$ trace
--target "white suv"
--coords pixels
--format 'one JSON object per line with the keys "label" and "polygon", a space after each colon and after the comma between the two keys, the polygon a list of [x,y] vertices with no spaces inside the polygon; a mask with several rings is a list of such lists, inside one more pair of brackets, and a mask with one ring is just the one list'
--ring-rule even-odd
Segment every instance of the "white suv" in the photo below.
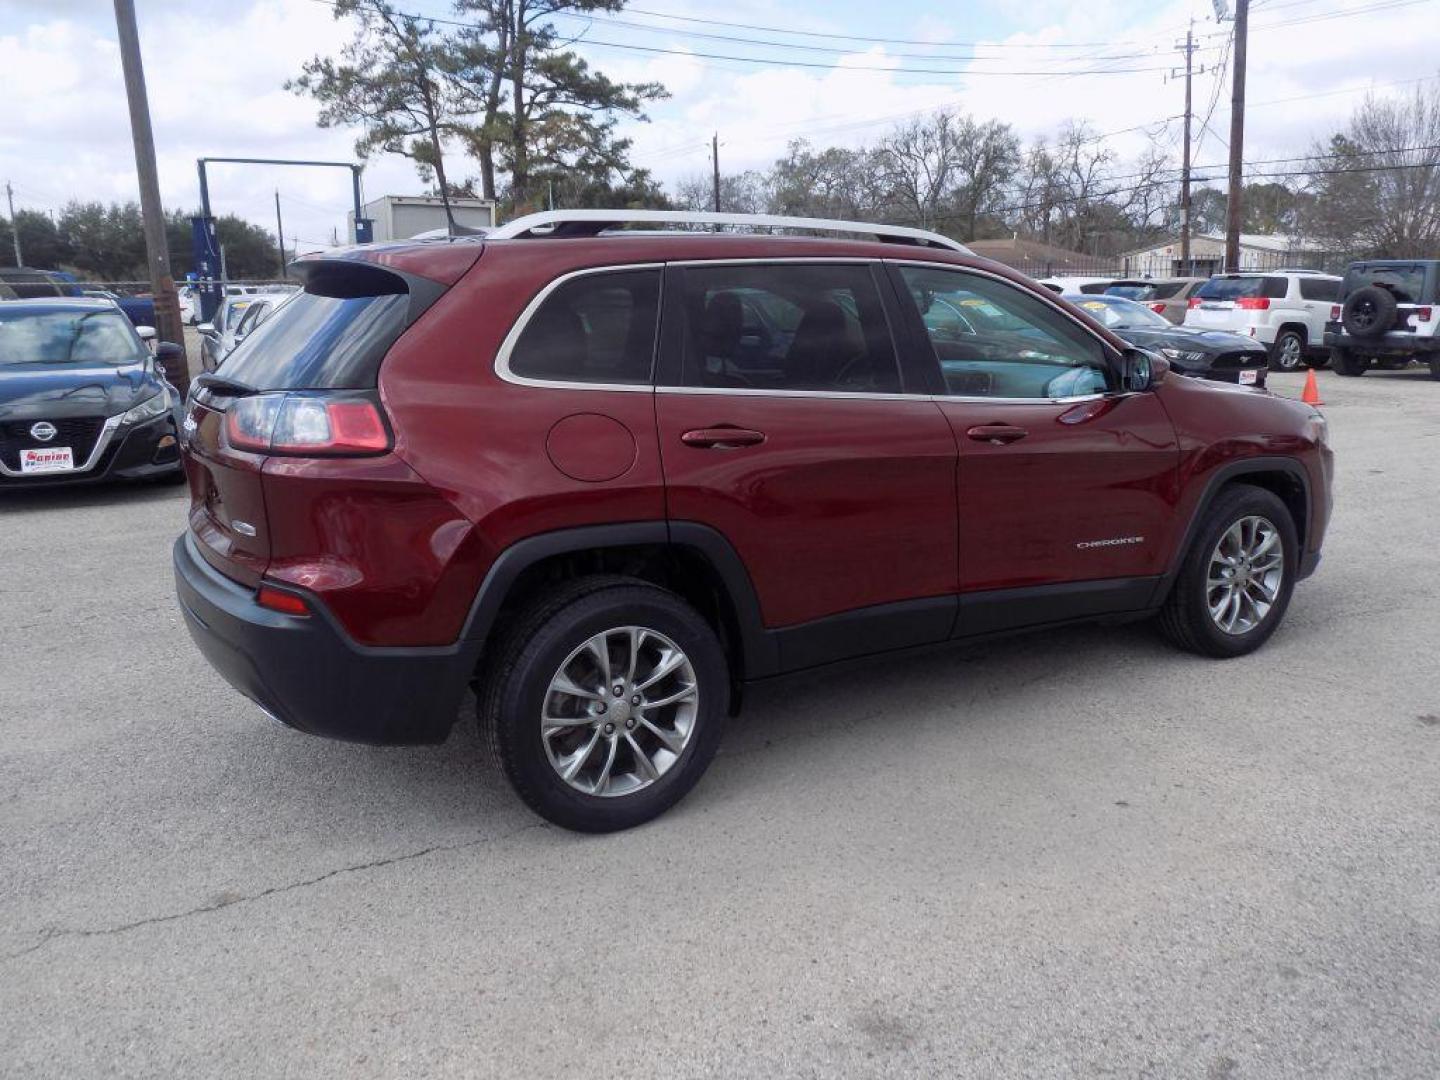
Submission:
{"label": "white suv", "polygon": [[1206,329],[1227,331],[1251,337],[1269,348],[1271,370],[1291,371],[1306,363],[1321,367],[1329,354],[1323,342],[1331,307],[1338,299],[1341,278],[1312,271],[1232,272],[1215,276],[1200,286],[1190,298],[1183,325]]}

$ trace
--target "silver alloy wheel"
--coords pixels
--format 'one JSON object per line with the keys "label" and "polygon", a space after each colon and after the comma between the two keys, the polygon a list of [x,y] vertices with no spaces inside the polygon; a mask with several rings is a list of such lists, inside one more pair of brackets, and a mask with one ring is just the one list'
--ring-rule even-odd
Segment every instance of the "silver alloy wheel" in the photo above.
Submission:
{"label": "silver alloy wheel", "polygon": [[1208,569],[1206,601],[1212,619],[1220,630],[1228,634],[1239,635],[1253,630],[1264,621],[1278,598],[1284,572],[1284,543],[1276,526],[1268,518],[1252,515],[1238,519],[1222,535],[1212,553]]}
{"label": "silver alloy wheel", "polygon": [[693,663],[673,640],[652,629],[625,625],[596,634],[573,651],[552,677],[542,705],[541,734],[547,757],[561,779],[571,787],[587,795],[610,797],[629,795],[654,783],[679,760],[695,731],[700,696]]}
{"label": "silver alloy wheel", "polygon": [[1293,333],[1288,333],[1283,336],[1277,359],[1280,367],[1285,370],[1292,370],[1298,367],[1302,361],[1302,345],[1299,336]]}

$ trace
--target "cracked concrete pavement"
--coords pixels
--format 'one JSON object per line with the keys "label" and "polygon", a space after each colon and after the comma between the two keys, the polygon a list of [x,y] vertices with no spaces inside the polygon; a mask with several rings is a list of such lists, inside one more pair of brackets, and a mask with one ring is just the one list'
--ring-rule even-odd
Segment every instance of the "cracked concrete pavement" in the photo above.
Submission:
{"label": "cracked concrete pavement", "polygon": [[[1261,654],[1223,664],[1172,653],[1142,627],[1078,629],[827,671],[755,693],[701,786],[666,818],[625,835],[580,838],[542,824],[519,805],[484,758],[468,718],[441,748],[375,749],[323,742],[274,726],[210,672],[187,639],[171,598],[168,545],[185,521],[181,494],[150,487],[0,495],[0,970],[0,1074],[7,1076],[927,1076],[1432,1077],[1440,1070],[1440,671],[1431,655],[1439,627],[1440,385],[1412,372],[1321,378],[1340,463],[1336,518],[1319,575],[1299,588],[1286,625]],[[1298,376],[1273,381],[1297,396]]]}

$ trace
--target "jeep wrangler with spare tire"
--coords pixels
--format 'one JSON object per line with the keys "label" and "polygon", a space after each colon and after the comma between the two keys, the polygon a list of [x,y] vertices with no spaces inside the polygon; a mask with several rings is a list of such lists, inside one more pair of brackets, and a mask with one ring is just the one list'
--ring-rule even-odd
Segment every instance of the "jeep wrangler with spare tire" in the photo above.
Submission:
{"label": "jeep wrangler with spare tire", "polygon": [[1440,380],[1440,260],[1370,260],[1349,264],[1344,276],[1339,301],[1332,309],[1323,340],[1332,350],[1332,367],[1340,376],[1361,376],[1373,365],[1396,370],[1416,361],[1428,364],[1431,376]]}

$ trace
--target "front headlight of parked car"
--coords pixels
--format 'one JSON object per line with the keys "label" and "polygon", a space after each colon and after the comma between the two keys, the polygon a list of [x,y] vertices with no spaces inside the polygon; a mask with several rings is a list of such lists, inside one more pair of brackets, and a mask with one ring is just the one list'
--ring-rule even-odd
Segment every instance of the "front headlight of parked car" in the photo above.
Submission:
{"label": "front headlight of parked car", "polygon": [[147,399],[124,413],[122,417],[122,424],[132,424],[156,418],[163,415],[169,411],[169,396],[168,389],[163,388],[160,392]]}
{"label": "front headlight of parked car", "polygon": [[1171,360],[1185,362],[1198,362],[1205,359],[1206,354],[1202,352],[1188,351],[1182,350],[1172,347],[1162,347],[1160,351],[1166,357]]}
{"label": "front headlight of parked car", "polygon": [[1307,432],[1317,444],[1328,447],[1328,435],[1329,431],[1327,419],[1316,410],[1308,419],[1306,423]]}

